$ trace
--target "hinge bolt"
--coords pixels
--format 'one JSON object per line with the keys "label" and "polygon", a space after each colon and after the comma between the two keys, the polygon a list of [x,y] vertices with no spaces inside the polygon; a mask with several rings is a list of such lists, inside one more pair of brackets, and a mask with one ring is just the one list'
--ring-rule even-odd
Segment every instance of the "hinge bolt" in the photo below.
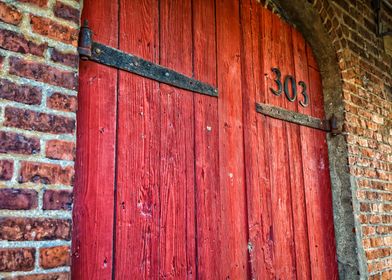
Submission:
{"label": "hinge bolt", "polygon": [[88,25],[88,21],[86,20],[85,19],[83,26],[82,26],[80,31],[79,40],[78,51],[80,55],[82,60],[88,60],[91,56],[92,37],[92,33]]}

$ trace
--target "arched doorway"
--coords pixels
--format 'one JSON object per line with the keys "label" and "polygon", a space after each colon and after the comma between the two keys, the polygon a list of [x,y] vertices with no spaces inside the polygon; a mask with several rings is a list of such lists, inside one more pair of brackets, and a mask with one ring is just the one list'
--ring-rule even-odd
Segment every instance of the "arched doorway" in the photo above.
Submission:
{"label": "arched doorway", "polygon": [[[82,62],[81,73],[77,173],[74,216],[75,228],[73,239],[73,279],[185,278],[208,279],[336,279],[337,273],[330,179],[329,175],[324,106],[319,68],[311,49],[299,32],[253,0],[207,1],[203,0],[175,1],[141,0],[135,1],[95,1],[85,3],[84,17],[89,19],[96,41],[174,70],[217,89],[217,96],[202,95],[91,62]],[[102,50],[94,49],[95,54],[102,55]]]}

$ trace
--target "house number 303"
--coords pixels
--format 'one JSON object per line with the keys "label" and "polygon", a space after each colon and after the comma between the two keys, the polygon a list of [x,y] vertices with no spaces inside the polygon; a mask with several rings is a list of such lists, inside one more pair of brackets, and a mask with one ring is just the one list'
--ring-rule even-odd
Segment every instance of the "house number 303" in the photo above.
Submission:
{"label": "house number 303", "polygon": [[[279,96],[281,95],[284,90],[284,92],[286,97],[290,102],[294,102],[297,98],[297,85],[296,81],[294,77],[290,75],[288,75],[284,78],[283,85],[282,82],[281,71],[277,68],[273,68],[271,69],[275,76],[275,80],[274,80],[277,86],[277,89],[270,88],[271,91],[274,95]],[[298,84],[301,88],[300,94],[303,96],[303,100],[300,100],[299,103],[301,106],[306,107],[309,105],[309,97],[307,91],[307,86],[305,82],[299,80]]]}

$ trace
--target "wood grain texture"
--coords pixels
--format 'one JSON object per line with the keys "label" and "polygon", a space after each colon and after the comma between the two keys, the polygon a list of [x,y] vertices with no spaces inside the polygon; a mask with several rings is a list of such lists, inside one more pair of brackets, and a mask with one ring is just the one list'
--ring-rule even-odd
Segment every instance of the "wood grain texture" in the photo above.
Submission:
{"label": "wood grain texture", "polygon": [[[273,215],[274,207],[272,203],[272,184],[271,171],[272,165],[270,157],[271,149],[270,143],[271,139],[270,132],[270,118],[263,116],[259,116],[258,121],[259,119],[257,130],[264,136],[259,138],[259,151],[262,156],[261,158],[264,163],[259,165],[260,175],[261,178],[267,178],[264,186],[260,188],[262,212],[261,219],[263,234],[262,233],[264,261],[267,273],[260,275],[260,271],[258,277],[268,279],[275,279],[276,274],[275,269],[274,241],[273,236]],[[260,102],[267,103],[269,99],[268,95],[271,94],[270,89],[273,85],[269,74],[272,66],[270,58],[272,57],[272,13],[267,10],[268,9],[261,8],[261,52],[260,59],[262,75],[262,89],[260,92],[258,97]]]}
{"label": "wood grain texture", "polygon": [[243,101],[244,131],[245,167],[249,240],[248,247],[249,255],[250,277],[253,279],[272,279],[270,272],[271,264],[267,261],[270,257],[267,248],[268,233],[266,234],[264,228],[270,228],[270,200],[266,199],[266,192],[269,188],[269,167],[266,158],[265,132],[266,118],[260,116],[256,113],[255,106],[256,102],[260,102],[259,93],[263,90],[262,77],[263,77],[261,56],[262,52],[261,37],[261,7],[255,0],[246,0],[241,2],[242,42],[241,59],[242,57],[242,81]]}
{"label": "wood grain texture", "polygon": [[[159,86],[158,82],[125,72],[120,72],[119,79],[118,108],[118,124],[117,175],[116,222],[115,279],[129,279],[129,275],[133,275],[133,279],[157,279],[159,270],[159,212],[160,208],[159,191],[160,161],[159,157],[160,113],[160,105]],[[158,0],[120,0],[120,24],[119,29],[120,50],[134,54],[153,62],[159,63]]]}
{"label": "wood grain texture", "polygon": [[[80,67],[80,92],[78,98],[79,107],[77,117],[78,128],[77,135],[77,152],[75,190],[75,204],[73,214],[74,227],[73,232],[73,248],[72,279],[111,279],[113,266],[112,257],[113,243],[114,189],[116,130],[116,104],[118,71],[95,63],[82,61]],[[95,1],[86,1],[82,18],[88,18],[90,26],[95,32],[95,39],[113,47],[117,47],[118,41],[117,30],[118,26],[117,9],[117,2],[99,0]],[[94,9],[98,4],[101,9]]]}
{"label": "wood grain texture", "polygon": [[[307,172],[305,178],[306,198],[308,218],[310,259],[312,264],[312,279],[338,279],[334,233],[332,203],[332,197],[329,173],[328,154],[326,139],[326,134],[322,132],[312,130],[306,140],[306,145],[302,145],[303,157],[307,159],[305,166]],[[323,99],[321,81],[321,77],[317,67],[316,60],[308,44],[307,46],[307,55],[309,63],[309,91],[311,92],[313,104],[311,107],[312,115],[319,118],[324,118],[325,116],[323,105]]]}
{"label": "wood grain texture", "polygon": [[[195,158],[196,164],[195,169],[195,182],[197,233],[197,267],[199,279],[221,279],[220,269],[221,265],[221,242],[219,236],[220,208],[219,168],[218,103],[218,99],[201,95],[194,94],[195,118]],[[215,1],[193,0],[193,33],[194,63],[194,78],[210,84],[216,86],[216,52],[215,5]]]}
{"label": "wood grain texture", "polygon": [[[160,277],[167,279],[191,279],[196,278],[196,244],[194,175],[195,168],[194,151],[194,112],[193,93],[160,84],[162,104],[161,109],[160,160],[160,240],[159,257]],[[160,0],[160,64],[190,76],[192,75],[192,9],[190,0]]]}
{"label": "wood grain texture", "polygon": [[[278,279],[296,279],[295,250],[291,198],[290,172],[287,133],[288,124],[278,120],[270,118],[268,122],[269,144],[270,149],[269,153],[270,171],[272,215],[272,237],[274,256],[275,277]],[[263,59],[265,64],[271,63],[263,69],[267,70],[269,88],[276,88],[273,75],[271,73],[271,68],[276,67],[280,68],[282,73],[282,82],[286,75],[290,72],[291,58],[289,52],[289,45],[291,33],[288,25],[280,20],[276,15],[272,15],[271,24],[270,35],[271,45],[270,56],[264,54]],[[288,108],[288,102],[283,92],[281,96],[275,96],[268,89],[266,101],[270,104],[279,107]]]}
{"label": "wood grain texture", "polygon": [[247,242],[248,244],[247,229],[246,199],[244,170],[243,129],[241,73],[241,38],[239,2],[235,0],[216,0],[217,47],[219,104],[219,139],[220,189],[222,208],[220,227],[220,234],[222,258],[222,275],[224,279],[247,279],[248,273]]}
{"label": "wood grain texture", "polygon": [[[295,245],[297,275],[297,279],[311,279],[311,266],[309,252],[309,247],[306,204],[305,199],[304,175],[306,174],[303,168],[302,147],[301,134],[304,127],[295,125],[291,125],[288,131],[288,137],[290,161],[292,202]],[[298,96],[294,106],[293,111],[299,112],[305,114],[309,113],[311,107],[303,107],[299,105],[299,100],[305,101],[300,93],[302,88],[298,86],[298,82],[302,81],[309,85],[308,72],[308,68],[305,41],[300,33],[292,27],[292,55],[294,66],[293,73],[296,79],[298,92]]]}

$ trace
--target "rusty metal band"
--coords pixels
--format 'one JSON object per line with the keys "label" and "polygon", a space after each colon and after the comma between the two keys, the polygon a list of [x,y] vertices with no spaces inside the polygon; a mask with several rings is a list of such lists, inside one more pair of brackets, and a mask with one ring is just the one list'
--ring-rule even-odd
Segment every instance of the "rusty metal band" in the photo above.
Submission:
{"label": "rusty metal band", "polygon": [[191,91],[210,96],[218,97],[218,90],[210,85],[186,76],[173,70],[148,61],[136,56],[121,51],[96,42],[92,42],[92,48],[90,60],[109,66],[129,72],[163,83],[179,88]]}
{"label": "rusty metal band", "polygon": [[277,107],[261,103],[256,103],[256,111],[261,114],[277,119],[304,126],[324,131],[331,132],[331,125],[329,120],[323,120],[303,114],[296,112],[286,110],[282,108]]}
{"label": "rusty metal band", "polygon": [[147,78],[166,84],[179,88],[206,95],[216,97],[218,96],[218,89],[206,83],[199,81],[168,68],[162,66],[148,61],[136,56],[93,41],[92,38],[92,31],[88,26],[88,22],[86,21],[81,29],[78,49],[81,59],[92,61],[118,69],[120,69]]}

